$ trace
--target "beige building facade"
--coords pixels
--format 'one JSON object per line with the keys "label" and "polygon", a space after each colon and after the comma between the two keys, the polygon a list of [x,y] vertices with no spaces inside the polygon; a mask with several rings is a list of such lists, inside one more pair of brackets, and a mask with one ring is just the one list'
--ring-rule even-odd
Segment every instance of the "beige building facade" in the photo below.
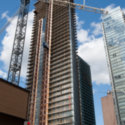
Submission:
{"label": "beige building facade", "polygon": [[116,117],[114,108],[114,104],[112,94],[113,93],[109,92],[107,94],[107,96],[106,96],[101,99],[102,103],[103,114],[104,124],[105,125],[117,125]]}

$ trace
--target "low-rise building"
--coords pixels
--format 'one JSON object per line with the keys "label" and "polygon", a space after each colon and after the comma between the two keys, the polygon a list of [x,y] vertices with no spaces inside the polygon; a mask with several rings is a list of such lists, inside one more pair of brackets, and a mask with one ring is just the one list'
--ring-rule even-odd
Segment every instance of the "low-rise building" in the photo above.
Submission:
{"label": "low-rise building", "polygon": [[2,79],[0,79],[0,125],[24,125],[24,121],[27,120],[28,103],[29,92],[26,90],[20,87],[6,81]]}
{"label": "low-rise building", "polygon": [[103,113],[104,125],[117,125],[117,123],[116,118],[114,105],[112,93],[110,92],[108,92],[107,95],[108,96],[102,97],[101,101],[102,99],[102,105]]}

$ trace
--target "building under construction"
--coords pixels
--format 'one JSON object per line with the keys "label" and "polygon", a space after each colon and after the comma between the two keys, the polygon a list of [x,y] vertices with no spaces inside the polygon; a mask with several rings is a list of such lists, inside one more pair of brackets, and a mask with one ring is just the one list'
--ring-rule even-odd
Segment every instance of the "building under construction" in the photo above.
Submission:
{"label": "building under construction", "polygon": [[[82,107],[82,104],[87,105],[87,101],[81,104],[80,78],[80,73],[79,69],[83,67],[79,67],[79,60],[77,54],[76,31],[76,27],[75,12],[73,8],[70,8],[70,5],[65,6],[56,4],[53,4],[53,0],[48,3],[46,2],[38,1],[35,5],[34,18],[33,31],[30,49],[28,69],[27,83],[27,87],[31,92],[30,98],[29,103],[30,101],[29,110],[29,120],[32,125],[79,125],[83,124],[82,120],[84,116],[81,111]],[[88,104],[92,105],[92,110],[87,109],[87,112],[94,114],[93,99]],[[88,125],[95,125],[95,120],[94,115],[91,115],[92,119]],[[93,98],[92,93],[92,87],[90,87],[90,93],[92,98]],[[86,98],[88,98],[87,95],[86,93]],[[72,0],[68,2],[73,2]]]}

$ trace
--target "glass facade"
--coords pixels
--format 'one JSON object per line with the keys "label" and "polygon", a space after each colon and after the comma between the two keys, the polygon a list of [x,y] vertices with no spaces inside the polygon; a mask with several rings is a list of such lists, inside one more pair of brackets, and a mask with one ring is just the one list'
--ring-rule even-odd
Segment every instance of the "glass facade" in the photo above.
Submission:
{"label": "glass facade", "polygon": [[91,77],[90,66],[84,61],[79,57],[79,64],[80,80],[80,91],[81,107],[81,114],[82,124],[80,125],[96,125],[95,120],[94,106],[93,95],[92,86]]}
{"label": "glass facade", "polygon": [[108,64],[110,72],[110,76],[113,89],[114,94],[113,92],[116,113],[118,125],[125,125],[125,91],[124,93],[125,87],[125,17],[123,13],[120,8],[121,7],[118,7],[114,9],[107,14],[106,15],[102,15],[102,19],[103,23],[102,22],[103,27],[105,44],[106,52],[108,60]]}

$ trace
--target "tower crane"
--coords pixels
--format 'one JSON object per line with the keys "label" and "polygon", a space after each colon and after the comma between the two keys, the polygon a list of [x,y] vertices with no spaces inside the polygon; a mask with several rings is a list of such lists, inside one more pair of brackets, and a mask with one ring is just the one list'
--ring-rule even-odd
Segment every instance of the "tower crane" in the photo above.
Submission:
{"label": "tower crane", "polygon": [[[68,1],[58,0],[53,0],[53,4],[61,6],[70,6],[70,8],[79,9],[86,11],[98,13],[102,14],[106,14],[109,12],[101,8],[97,8],[85,5],[85,0],[83,0],[83,5],[81,4],[73,3]],[[50,2],[47,0],[39,0],[41,1],[49,4]]]}
{"label": "tower crane", "polygon": [[[16,29],[14,41],[13,46],[11,57],[9,68],[7,80],[10,82],[12,82],[14,84],[19,85],[19,84],[21,69],[23,54],[24,46],[26,31],[28,15],[30,0],[20,0],[21,2],[20,8],[13,17],[9,20],[8,21],[2,29],[0,29],[0,34],[4,31],[14,18],[17,14],[18,15],[18,19]],[[107,14],[108,12],[103,9],[87,6],[85,4],[85,0],[83,0],[83,6],[82,4],[78,4],[66,1],[58,0],[53,0],[53,4],[61,6],[70,6],[70,8],[79,9],[87,11],[92,12],[103,14]],[[48,4],[51,3],[50,0],[38,0],[44,2]]]}
{"label": "tower crane", "polygon": [[21,68],[23,54],[24,46],[26,31],[27,24],[28,14],[30,0],[21,0],[21,4],[18,16],[18,19],[16,29],[14,41],[13,46],[11,57],[9,68],[9,70],[7,80],[13,83],[14,84],[19,85],[20,76]]}

